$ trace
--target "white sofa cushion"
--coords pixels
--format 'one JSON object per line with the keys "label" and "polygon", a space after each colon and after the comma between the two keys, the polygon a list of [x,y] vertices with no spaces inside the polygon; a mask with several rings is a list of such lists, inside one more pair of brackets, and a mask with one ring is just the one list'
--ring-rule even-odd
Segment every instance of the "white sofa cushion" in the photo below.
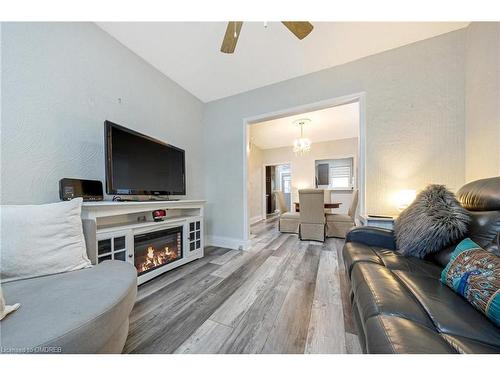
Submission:
{"label": "white sofa cushion", "polygon": [[12,312],[16,310],[20,307],[20,306],[19,302],[13,305],[6,305],[3,294],[2,289],[0,283],[0,321],[5,317]]}
{"label": "white sofa cushion", "polygon": [[0,280],[4,282],[82,269],[90,266],[90,262],[87,256],[81,218],[81,211],[82,199],[78,198],[67,202],[38,205],[5,205],[0,207],[1,227],[0,260]]}

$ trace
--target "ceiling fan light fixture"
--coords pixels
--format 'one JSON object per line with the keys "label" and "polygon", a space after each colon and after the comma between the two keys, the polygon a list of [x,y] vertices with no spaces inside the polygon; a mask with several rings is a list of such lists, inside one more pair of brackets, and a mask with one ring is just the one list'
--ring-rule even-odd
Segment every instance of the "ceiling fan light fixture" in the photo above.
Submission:
{"label": "ceiling fan light fixture", "polygon": [[[242,21],[229,21],[226,30],[223,41],[221,46],[220,51],[224,53],[230,54],[234,53],[238,39],[240,35],[240,31],[243,23]],[[306,21],[282,21],[282,24],[300,40],[304,39],[305,37],[309,35],[314,28],[312,24]],[[267,29],[268,23],[266,20],[264,23],[264,28]]]}
{"label": "ceiling fan light fixture", "polygon": [[227,25],[225,35],[221,47],[220,51],[224,53],[230,54],[234,53],[239,37],[243,22],[241,21],[230,21]]}

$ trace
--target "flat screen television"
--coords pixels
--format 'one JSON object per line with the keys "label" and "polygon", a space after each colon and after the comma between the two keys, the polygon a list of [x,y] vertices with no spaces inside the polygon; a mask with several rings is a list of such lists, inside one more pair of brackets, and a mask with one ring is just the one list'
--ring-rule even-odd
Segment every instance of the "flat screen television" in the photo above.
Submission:
{"label": "flat screen television", "polygon": [[106,182],[106,190],[108,194],[125,195],[185,195],[186,191],[185,184],[185,151],[181,149],[105,120]]}

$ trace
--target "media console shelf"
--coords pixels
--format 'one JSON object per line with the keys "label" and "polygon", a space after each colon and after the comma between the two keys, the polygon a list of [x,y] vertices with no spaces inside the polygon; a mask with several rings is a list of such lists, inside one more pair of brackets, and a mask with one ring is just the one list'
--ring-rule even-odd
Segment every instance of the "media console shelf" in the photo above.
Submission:
{"label": "media console shelf", "polygon": [[[203,257],[204,242],[203,227],[203,213],[205,200],[179,200],[177,201],[145,201],[123,202],[104,201],[100,202],[84,202],[82,209],[82,220],[88,256],[93,264],[112,259],[130,262],[136,267],[138,274],[138,285],[165,272],[199,258]],[[153,221],[152,212],[161,209],[166,210],[167,216],[161,221]]]}

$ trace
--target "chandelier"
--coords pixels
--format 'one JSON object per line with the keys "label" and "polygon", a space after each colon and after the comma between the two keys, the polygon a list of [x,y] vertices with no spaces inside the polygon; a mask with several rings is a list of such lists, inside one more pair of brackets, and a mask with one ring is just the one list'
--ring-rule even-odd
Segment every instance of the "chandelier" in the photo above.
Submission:
{"label": "chandelier", "polygon": [[304,138],[303,133],[303,129],[304,125],[308,124],[312,121],[309,119],[298,119],[293,122],[295,125],[300,126],[300,138],[294,140],[293,145],[293,152],[297,155],[304,155],[304,154],[309,152],[311,148],[311,142],[308,138]]}

